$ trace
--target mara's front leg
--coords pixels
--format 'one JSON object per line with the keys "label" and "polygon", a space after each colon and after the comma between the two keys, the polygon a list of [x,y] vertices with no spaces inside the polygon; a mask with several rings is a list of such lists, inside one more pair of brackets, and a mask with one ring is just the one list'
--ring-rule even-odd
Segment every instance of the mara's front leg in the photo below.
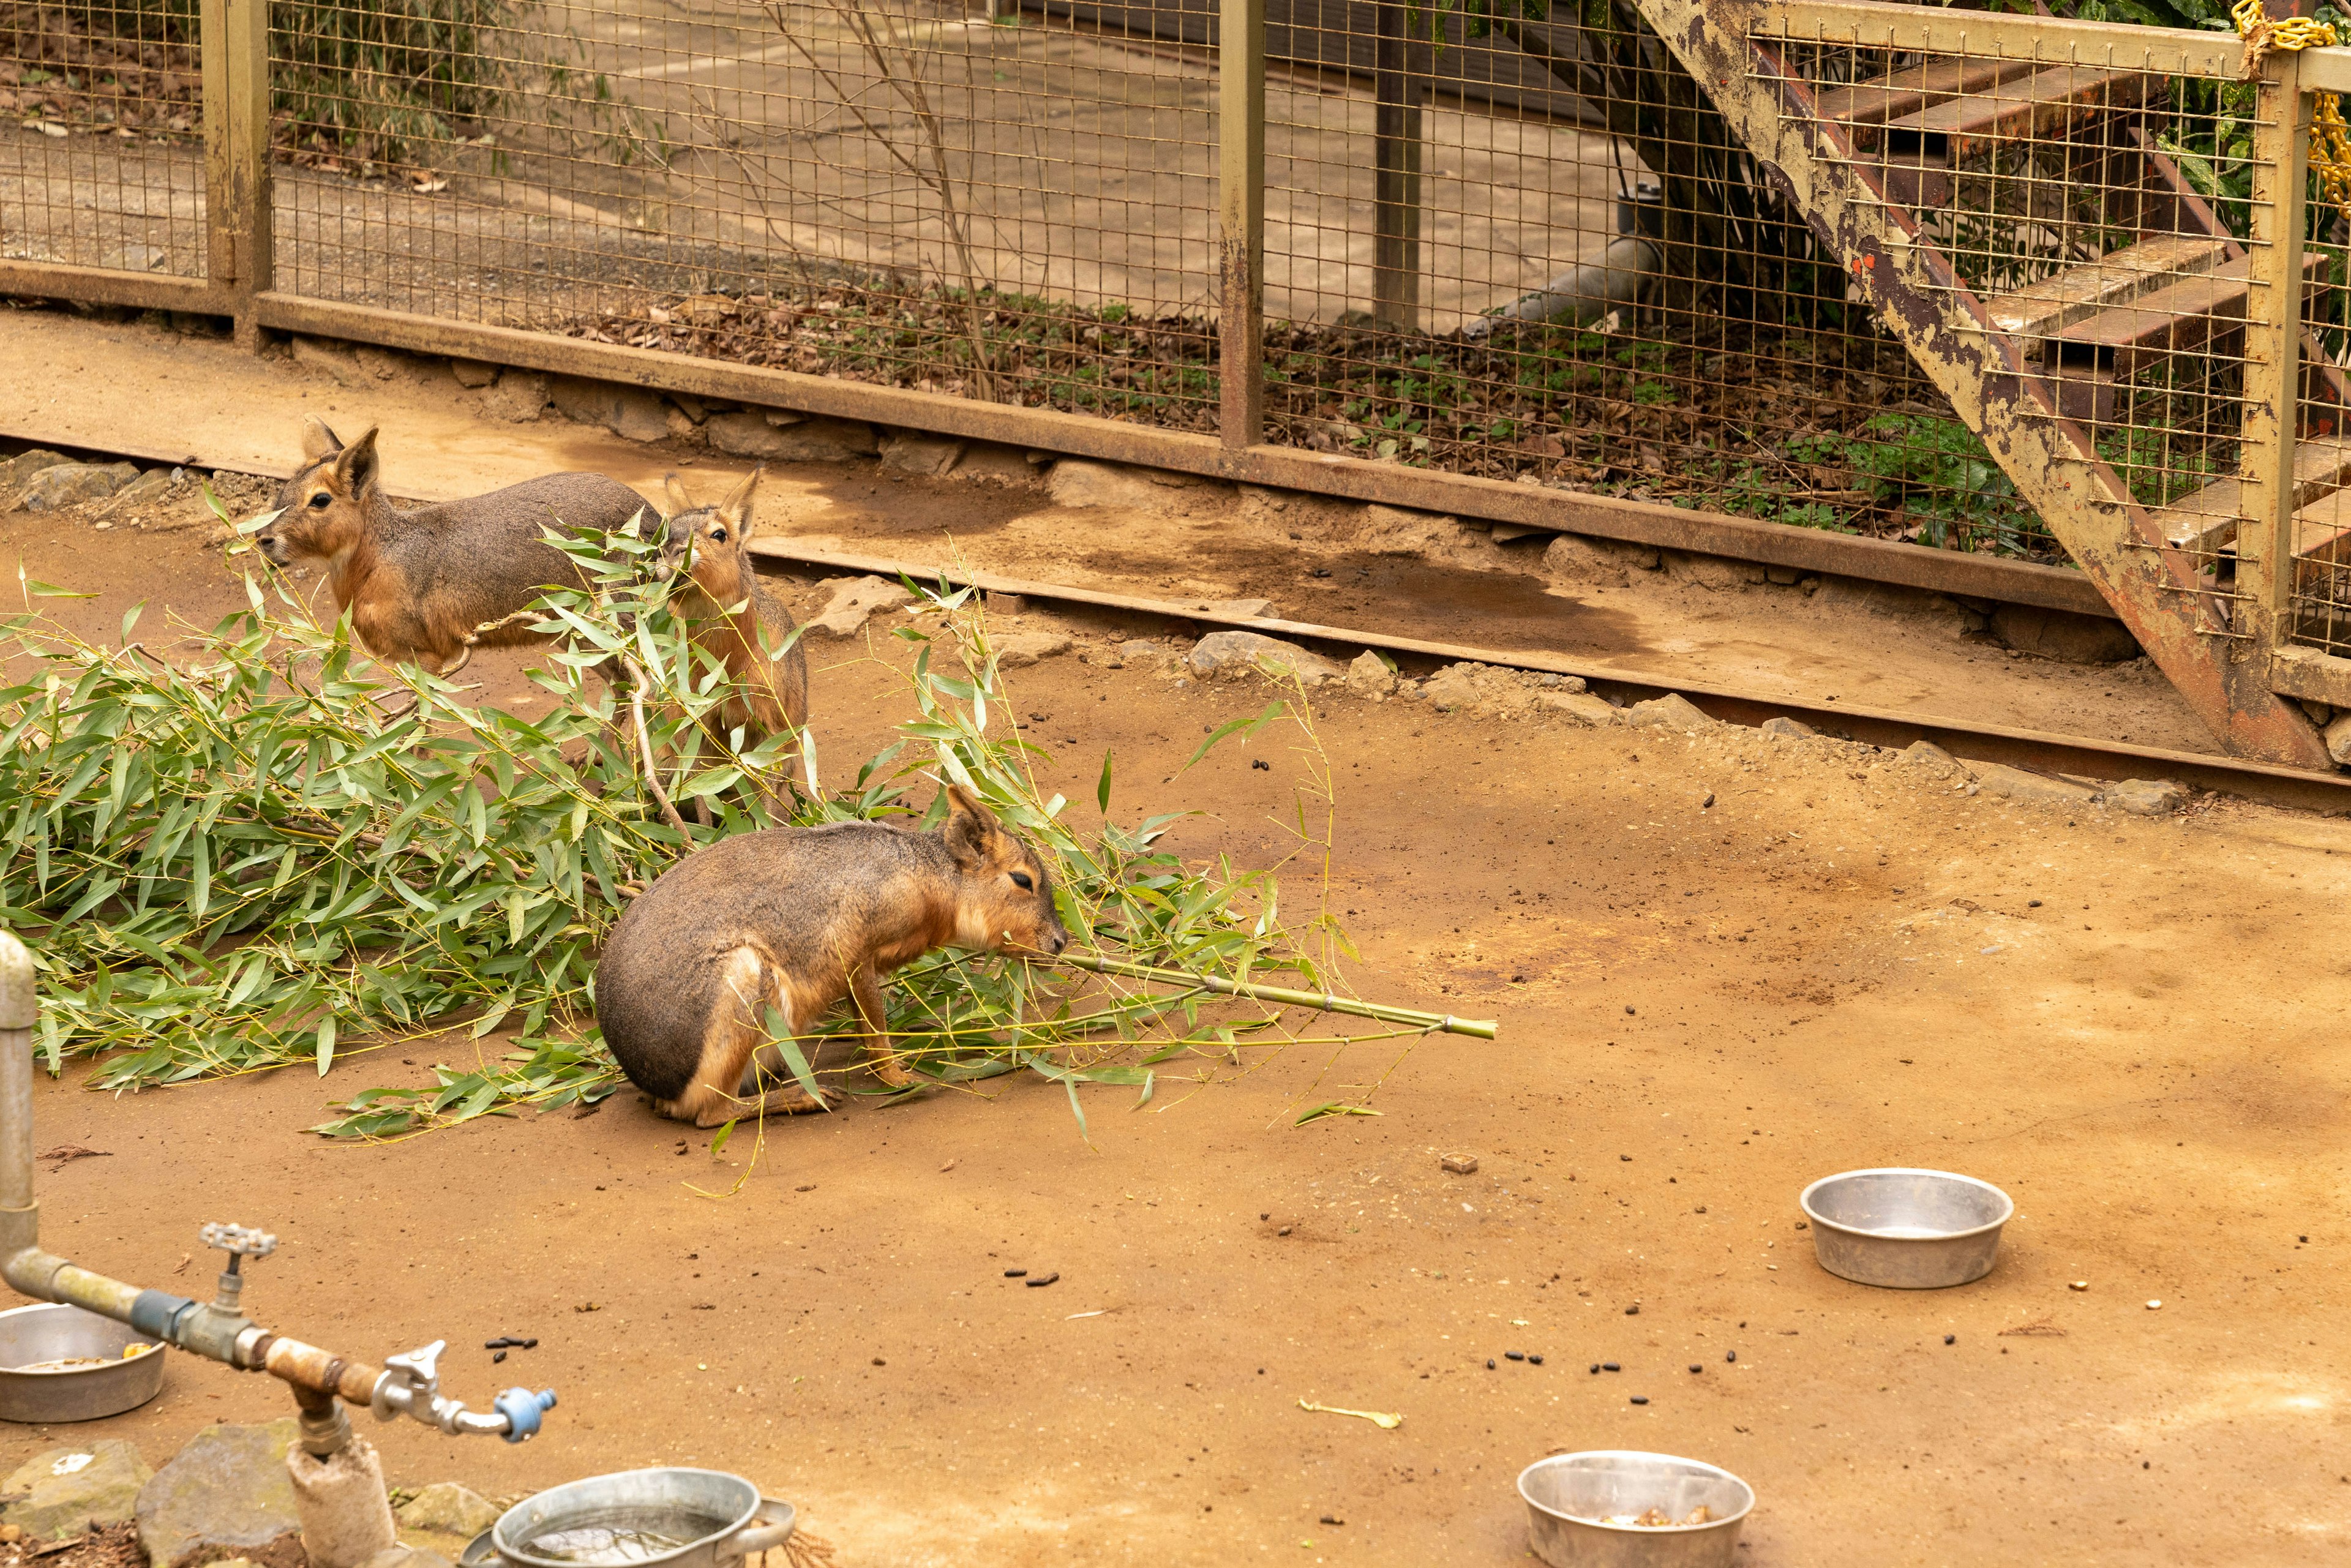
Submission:
{"label": "mara's front leg", "polygon": [[877,975],[871,965],[861,965],[851,976],[852,995],[864,1029],[864,1048],[873,1072],[884,1084],[895,1090],[913,1087],[919,1080],[895,1059],[893,1042],[887,1028],[883,997]]}

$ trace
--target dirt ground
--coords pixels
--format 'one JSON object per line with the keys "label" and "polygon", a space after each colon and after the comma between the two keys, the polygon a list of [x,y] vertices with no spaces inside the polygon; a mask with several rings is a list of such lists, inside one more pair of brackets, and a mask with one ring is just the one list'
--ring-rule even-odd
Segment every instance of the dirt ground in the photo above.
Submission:
{"label": "dirt ground", "polygon": [[[206,1289],[200,1222],[235,1218],[284,1237],[246,1294],[261,1322],[371,1358],[445,1336],[447,1387],[477,1404],[517,1380],[561,1392],[544,1437],[525,1448],[447,1440],[409,1423],[375,1429],[392,1479],[512,1493],[610,1469],[688,1461],[740,1471],[798,1503],[850,1566],[1059,1562],[1460,1563],[1524,1560],[1519,1469],[1568,1448],[1651,1448],[1725,1464],[1759,1490],[1740,1556],[1746,1564],[2307,1563],[2351,1550],[2351,1375],[2342,1345],[2346,1082],[2342,963],[2322,951],[2351,862],[2351,825],[2212,799],[2163,821],[1992,800],[1937,767],[1849,744],[1716,727],[1687,736],[1330,697],[1319,724],[1340,788],[1332,905],[1361,944],[1363,995],[1500,1020],[1499,1041],[1427,1039],[1388,1074],[1374,1117],[1290,1125],[1298,1106],[1387,1070],[1388,1051],[1284,1054],[1251,1075],[1128,1113],[1125,1090],[1091,1096],[1089,1144],[1058,1087],[1029,1080],[775,1127],[756,1166],[619,1096],[597,1113],[486,1122],[383,1148],[326,1145],[301,1130],[362,1086],[415,1081],[471,1046],[433,1041],[340,1056],[336,1066],[106,1099],[68,1074],[37,1092],[38,1142],[105,1151],[42,1175],[46,1244],[95,1269],[183,1292]],[[1078,645],[1011,678],[1016,710],[1076,800],[1114,749],[1123,812],[1189,808],[1178,847],[1259,864],[1279,854],[1301,760],[1277,732],[1176,775],[1206,727],[1263,706],[1262,685],[1189,684],[1166,661],[1111,658],[1134,628],[1029,616]],[[1907,1163],[1967,1170],[2017,1197],[2000,1268],[1969,1288],[1908,1295],[1844,1283],[1813,1264],[1794,1197],[1821,1174]],[[204,530],[0,517],[0,559],[98,594],[61,612],[99,635],[139,597],[204,622],[244,597]],[[131,1437],[157,1463],[199,1426],[288,1414],[277,1385],[175,1355],[160,1401],[71,1436]],[[876,750],[904,710],[881,639],[816,649],[815,728],[833,764]],[[1404,1416],[1397,1430],[1299,1408],[1300,1400]],[[67,1436],[7,1428],[0,1467]],[[511,1333],[541,1341],[494,1368],[481,1341]],[[482,661],[486,696],[515,695],[514,665]],[[1003,1272],[1059,1271],[1044,1290]]]}

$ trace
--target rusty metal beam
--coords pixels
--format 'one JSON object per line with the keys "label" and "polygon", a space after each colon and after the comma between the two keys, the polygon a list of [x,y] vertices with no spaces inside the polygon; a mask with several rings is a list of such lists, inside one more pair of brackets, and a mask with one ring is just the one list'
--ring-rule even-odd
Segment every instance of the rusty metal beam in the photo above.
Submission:
{"label": "rusty metal beam", "polygon": [[255,300],[256,319],[273,329],[341,339],[942,434],[1561,532],[1569,532],[1910,587],[1951,595],[2107,617],[2114,612],[2079,571],[1684,509],[1261,444],[1228,449],[1218,438],[1052,411],[1009,406],[676,354],[266,293]]}
{"label": "rusty metal beam", "polygon": [[227,316],[230,305],[225,290],[203,278],[9,259],[0,261],[0,295],[36,298],[63,299],[137,308]]}
{"label": "rusty metal beam", "polygon": [[[1869,26],[1868,38],[1883,42],[1892,28],[1899,47],[1987,52],[1994,32],[1961,35],[1970,28],[2031,21],[2034,48],[2070,37],[2085,64],[2106,60],[2107,29],[2050,20],[1919,10],[1917,23],[1878,10],[1785,0],[1764,5],[1733,0],[1637,0],[1642,12],[1750,150],[1771,169],[1784,196],[1844,266],[1862,297],[1970,428],[2216,737],[2234,754],[2305,768],[2332,768],[2323,743],[2304,713],[2269,690],[2264,661],[2233,657],[2219,644],[2235,630],[2198,625],[2200,563],[2179,553],[2074,421],[2059,418],[2044,380],[2031,373],[2019,341],[1997,329],[1980,302],[1857,154],[1846,128],[1817,116],[1811,87],[1785,68],[1767,30],[1805,40],[1835,25]],[[2168,49],[2163,68],[2194,68],[2213,42],[2198,35],[2137,28],[2117,45]]]}
{"label": "rusty metal beam", "polygon": [[[1022,579],[961,567],[808,549],[777,535],[758,535],[746,548],[768,560],[856,573],[914,578],[1176,622],[1225,626],[1325,644],[1343,655],[1369,646],[1442,662],[1465,662],[1577,676],[1624,700],[1642,700],[1675,692],[1724,722],[1753,726],[1782,714],[1871,745],[1897,748],[1926,738],[1959,758],[2100,779],[2168,777],[2200,789],[2303,810],[2335,812],[2351,810],[2351,777],[2006,726],[1964,722],[1926,714],[1871,708],[1663,679],[1656,671],[1619,666],[1609,661],[1532,652],[1510,652],[1277,618],[1221,614],[1200,603],[1168,601]],[[2331,661],[2351,674],[2351,661]]]}

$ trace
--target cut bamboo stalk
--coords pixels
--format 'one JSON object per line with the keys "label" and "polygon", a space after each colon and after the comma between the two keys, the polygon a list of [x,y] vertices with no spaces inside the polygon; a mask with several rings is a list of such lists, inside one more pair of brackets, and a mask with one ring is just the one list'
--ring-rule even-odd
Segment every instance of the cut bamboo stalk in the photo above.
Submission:
{"label": "cut bamboo stalk", "polygon": [[1091,956],[1062,954],[1056,962],[1092,972],[1207,990],[1218,994],[1399,1023],[1435,1032],[1445,1032],[1490,1040],[1497,1039],[1497,1022],[1465,1019],[1359,1000],[1332,994],[1227,980],[1220,977]]}

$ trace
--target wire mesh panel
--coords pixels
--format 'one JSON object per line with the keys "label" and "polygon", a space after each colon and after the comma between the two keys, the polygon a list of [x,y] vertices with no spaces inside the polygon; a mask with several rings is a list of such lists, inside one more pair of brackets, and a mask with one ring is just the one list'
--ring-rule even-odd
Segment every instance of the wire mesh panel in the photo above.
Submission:
{"label": "wire mesh panel", "polygon": [[[1988,403],[2006,391],[2012,418],[2040,423],[2068,456],[2105,466],[2116,488],[2150,517],[2194,585],[2191,620],[2208,635],[2242,635],[2237,538],[2250,497],[2243,482],[2273,456],[2255,439],[2246,369],[2248,302],[2260,306],[2272,264],[2273,211],[2254,198],[2249,159],[2259,100],[2255,84],[2183,74],[2176,57],[2102,56],[2093,48],[1999,47],[1929,55],[1777,38],[1768,44],[1811,101],[1790,110],[1811,118],[1821,146],[1861,176],[1861,203],[1949,267],[1943,284],[1985,328],[1980,344],[1952,345],[1955,356],[1982,355]],[[2023,554],[2050,554],[2047,532],[1968,430],[1939,411],[1872,413],[1841,434],[1850,466],[1876,478],[1875,516],[1898,493],[1906,512],[1926,512],[1953,544]],[[2340,272],[2313,246],[2304,250],[2307,396],[2332,410],[2320,423],[2331,434],[2346,398],[2342,373],[2308,352],[2323,322],[2341,319]],[[2303,450],[2312,497],[2351,476],[2351,449],[2323,443]]]}
{"label": "wire mesh panel", "polygon": [[444,14],[436,26],[380,38],[381,0],[365,0],[334,49],[280,30],[272,46],[286,157],[277,175],[277,287],[308,296],[902,386],[1202,429],[1214,425],[1214,63],[1200,50],[1114,26],[920,0],[772,0],[768,5],[645,0],[516,7],[502,0],[411,0]]}
{"label": "wire mesh panel", "polygon": [[193,277],[205,273],[205,182],[199,25],[196,0],[0,0],[0,258]]}

